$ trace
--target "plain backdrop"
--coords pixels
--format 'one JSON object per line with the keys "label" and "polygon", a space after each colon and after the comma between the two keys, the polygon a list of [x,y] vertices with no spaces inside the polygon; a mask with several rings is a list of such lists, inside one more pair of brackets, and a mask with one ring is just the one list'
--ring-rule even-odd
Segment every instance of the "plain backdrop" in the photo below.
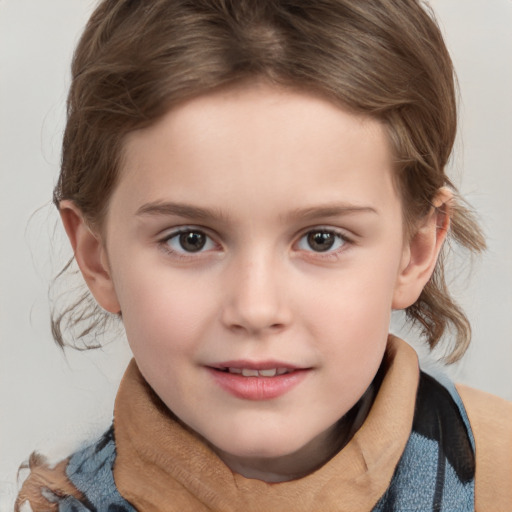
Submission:
{"label": "plain backdrop", "polygon": [[[54,208],[50,204],[52,189],[58,173],[70,60],[75,43],[95,3],[90,0],[0,0],[0,365],[0,512],[11,510],[17,487],[16,471],[34,448],[55,458],[64,457],[82,441],[95,435],[108,426],[117,385],[130,355],[122,338],[99,351],[62,353],[53,343],[49,328],[48,284],[70,253]],[[451,166],[452,178],[477,210],[488,238],[489,251],[473,264],[459,260],[454,267],[457,275],[463,266],[470,269],[455,284],[456,294],[472,321],[474,332],[473,343],[462,363],[448,371],[455,379],[512,400],[512,262],[512,29],[512,2],[508,0],[433,0],[431,4],[437,12],[457,69],[461,89],[460,132]],[[401,333],[413,339],[415,333]]]}

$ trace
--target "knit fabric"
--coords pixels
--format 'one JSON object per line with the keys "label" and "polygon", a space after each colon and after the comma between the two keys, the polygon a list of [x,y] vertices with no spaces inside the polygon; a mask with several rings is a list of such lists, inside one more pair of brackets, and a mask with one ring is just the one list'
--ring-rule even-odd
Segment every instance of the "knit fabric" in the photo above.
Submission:
{"label": "knit fabric", "polygon": [[413,429],[411,435],[390,486],[374,510],[375,512],[398,511],[446,511],[461,512],[474,510],[474,484],[475,468],[474,441],[468,419],[460,397],[452,384],[448,384],[447,389],[431,377],[422,372],[419,383]]}

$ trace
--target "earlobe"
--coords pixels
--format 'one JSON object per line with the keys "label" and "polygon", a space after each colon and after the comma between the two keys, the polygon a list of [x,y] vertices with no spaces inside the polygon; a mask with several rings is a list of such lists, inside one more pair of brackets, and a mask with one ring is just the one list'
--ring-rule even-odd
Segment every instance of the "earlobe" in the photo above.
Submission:
{"label": "earlobe", "polygon": [[91,292],[100,306],[107,311],[113,313],[119,313],[120,309],[109,268],[107,254],[99,234],[93,232],[76,205],[71,200],[62,200],[59,205],[59,211],[66,232],[72,246],[75,258],[83,276]]}
{"label": "earlobe", "polygon": [[432,208],[425,218],[421,220],[414,234],[404,248],[401,266],[394,292],[392,309],[404,309],[414,304],[432,275],[449,228],[450,216],[450,202],[454,196],[448,188],[441,188],[434,199]]}

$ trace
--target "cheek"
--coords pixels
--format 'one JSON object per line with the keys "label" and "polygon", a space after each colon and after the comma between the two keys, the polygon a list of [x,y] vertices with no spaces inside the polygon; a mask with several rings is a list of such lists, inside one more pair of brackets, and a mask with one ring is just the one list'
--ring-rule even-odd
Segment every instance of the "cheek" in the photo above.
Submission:
{"label": "cheek", "polygon": [[346,268],[330,273],[320,280],[317,276],[313,276],[308,285],[300,285],[312,291],[308,296],[307,310],[319,318],[319,323],[326,327],[335,326],[343,332],[349,330],[366,332],[386,322],[390,315],[393,296],[397,278],[400,258],[396,255],[390,258],[376,257],[369,253],[357,255]]}
{"label": "cheek", "polygon": [[137,275],[132,274],[130,278],[124,281],[120,300],[127,339],[138,366],[147,381],[165,403],[177,412],[183,412],[182,397],[187,397],[186,408],[201,408],[200,399],[194,391],[196,383],[191,377],[201,354],[201,343],[211,323],[211,318],[215,313],[215,309],[210,306],[215,303],[204,289],[200,295],[196,287],[180,287],[178,279],[165,279],[161,276],[157,281],[138,279]]}
{"label": "cheek", "polygon": [[391,312],[389,296],[381,300],[374,295],[363,293],[359,298],[353,294],[337,301],[335,305],[329,303],[322,308],[322,304],[317,304],[317,313],[315,323],[318,332],[314,332],[314,337],[320,345],[325,360],[332,360],[343,366],[347,378],[355,377],[368,371],[370,375],[379,365],[387,340]]}
{"label": "cheek", "polygon": [[356,395],[368,386],[380,364],[387,342],[393,294],[399,263],[397,257],[386,259],[378,258],[371,262],[361,258],[358,265],[352,265],[349,269],[331,277],[322,289],[316,288],[316,293],[312,293],[307,305],[304,309],[304,317],[309,319],[309,328],[324,361],[335,361],[334,370],[330,377],[338,382],[342,379],[345,389],[352,387]]}
{"label": "cheek", "polygon": [[194,285],[202,281],[192,279],[183,283],[178,274],[160,270],[156,272],[144,271],[147,266],[134,264],[125,272],[118,274],[116,282],[116,289],[121,307],[126,334],[135,356],[147,357],[146,353],[150,352],[149,357],[157,358],[161,355],[167,354],[175,356],[186,350],[192,350],[215,312],[215,298],[211,296],[210,290],[206,286]]}

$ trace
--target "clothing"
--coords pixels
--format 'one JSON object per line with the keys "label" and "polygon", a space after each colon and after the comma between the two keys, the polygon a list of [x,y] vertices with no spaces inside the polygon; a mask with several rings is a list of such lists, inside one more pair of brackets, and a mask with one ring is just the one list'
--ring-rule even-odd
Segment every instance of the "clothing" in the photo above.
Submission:
{"label": "clothing", "polygon": [[[269,483],[247,478],[233,472],[192,432],[182,426],[146,384],[133,361],[130,365],[119,390],[114,413],[114,426],[96,443],[72,456],[53,470],[44,467],[41,461],[33,460],[33,470],[20,494],[19,503],[29,499],[35,512],[50,509],[41,489],[44,485],[53,491],[44,495],[53,502],[51,510],[62,512],[98,510],[111,512],[154,511],[204,511],[208,510],[256,512],[289,511],[351,511],[400,512],[419,511],[462,512],[474,510],[475,472],[474,442],[471,428],[459,395],[450,383],[444,385],[419,370],[415,353],[405,342],[391,337],[384,362],[385,373],[375,400],[363,425],[343,449],[322,467],[306,477],[283,483]],[[504,443],[499,452],[493,452],[495,466],[490,467],[483,456],[485,470],[492,469],[492,475],[501,474],[512,483],[512,442],[507,441],[511,431],[512,405],[496,399],[505,422],[493,418],[495,425],[501,425]],[[504,512],[512,510],[512,491],[498,484],[491,493],[488,475],[479,476],[477,436],[477,465],[476,510]],[[480,428],[485,422],[485,409],[471,414]],[[487,502],[479,501],[479,478],[486,482],[482,492]],[[471,391],[464,389],[462,394],[472,400]],[[479,407],[484,400],[478,393]]]}

